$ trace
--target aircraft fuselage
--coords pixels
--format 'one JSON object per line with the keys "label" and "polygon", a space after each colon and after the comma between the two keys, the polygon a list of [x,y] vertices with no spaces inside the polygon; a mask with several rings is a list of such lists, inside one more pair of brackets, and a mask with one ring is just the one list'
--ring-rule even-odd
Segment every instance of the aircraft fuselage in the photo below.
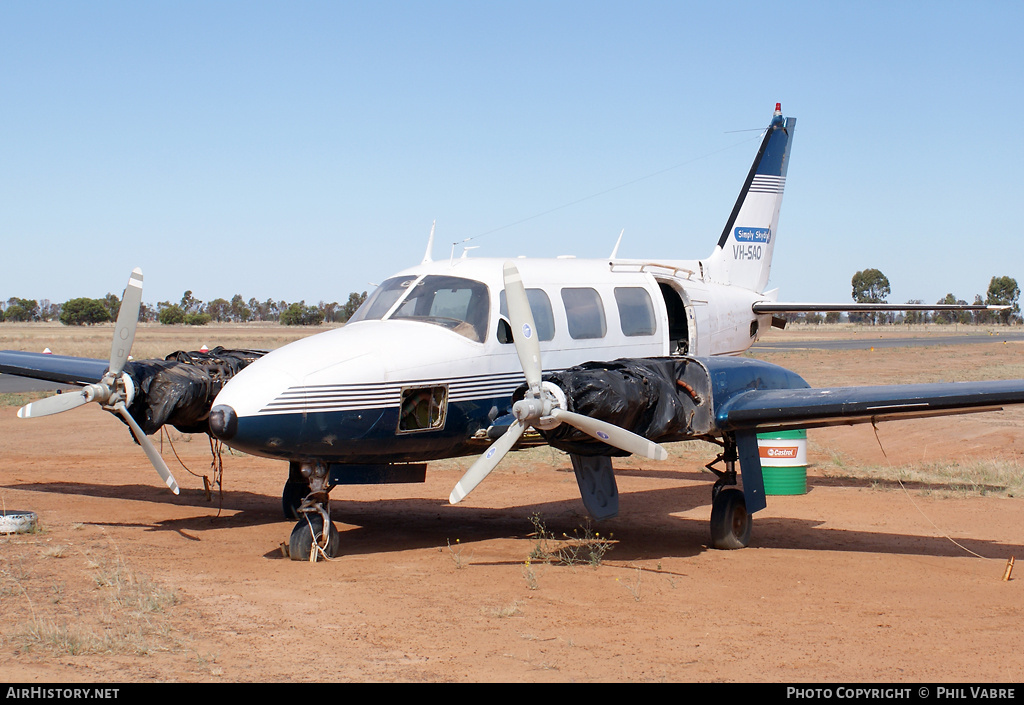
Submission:
{"label": "aircraft fuselage", "polygon": [[[214,429],[232,447],[248,453],[291,460],[336,463],[389,463],[419,461],[479,453],[489,428],[509,413],[512,392],[525,381],[508,325],[502,270],[505,259],[460,259],[423,263],[385,280],[346,326],[306,338],[269,353],[234,377],[215,400],[214,407],[229,407],[234,415],[230,428]],[[538,330],[545,372],[565,369],[587,361],[679,355],[735,355],[748,349],[771,317],[751,313],[752,302],[765,299],[761,293],[709,281],[702,261],[581,260],[561,258],[514,260],[523,277]]]}

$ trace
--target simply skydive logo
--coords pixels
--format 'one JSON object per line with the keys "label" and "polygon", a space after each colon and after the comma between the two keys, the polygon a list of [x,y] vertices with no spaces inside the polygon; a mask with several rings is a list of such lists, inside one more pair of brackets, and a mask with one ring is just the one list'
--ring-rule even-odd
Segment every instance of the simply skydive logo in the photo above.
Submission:
{"label": "simply skydive logo", "polygon": [[771,238],[771,230],[767,228],[736,227],[734,230],[735,239],[739,242],[756,243],[767,244]]}

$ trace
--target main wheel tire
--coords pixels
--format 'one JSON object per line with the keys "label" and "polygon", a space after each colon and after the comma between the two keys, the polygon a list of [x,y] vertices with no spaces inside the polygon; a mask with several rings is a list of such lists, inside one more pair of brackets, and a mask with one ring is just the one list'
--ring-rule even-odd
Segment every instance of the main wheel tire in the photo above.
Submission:
{"label": "main wheel tire", "polygon": [[299,482],[292,480],[287,480],[284,486],[282,494],[282,507],[284,515],[286,519],[297,520],[301,518],[298,510],[303,500],[310,492],[310,487],[308,482]]}
{"label": "main wheel tire", "polygon": [[744,495],[742,491],[736,488],[723,488],[714,499],[712,507],[711,520],[711,526],[712,546],[717,549],[728,550],[743,548],[749,544],[752,525],[751,515],[746,510]]}
{"label": "main wheel tire", "polygon": [[[309,561],[314,542],[319,546],[323,545],[323,517],[317,513],[303,514],[291,532],[289,543],[289,556],[292,560],[303,561]],[[333,558],[340,554],[340,535],[333,523],[328,521],[328,532],[327,545],[323,550],[328,558]]]}

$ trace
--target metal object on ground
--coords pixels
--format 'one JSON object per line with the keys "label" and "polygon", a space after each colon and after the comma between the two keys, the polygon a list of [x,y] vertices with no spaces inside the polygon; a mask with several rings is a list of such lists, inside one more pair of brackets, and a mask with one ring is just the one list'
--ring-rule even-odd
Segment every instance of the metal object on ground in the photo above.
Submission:
{"label": "metal object on ground", "polygon": [[34,512],[18,510],[5,510],[0,510],[0,534],[25,533],[30,533],[35,530],[38,524],[37,516]]}

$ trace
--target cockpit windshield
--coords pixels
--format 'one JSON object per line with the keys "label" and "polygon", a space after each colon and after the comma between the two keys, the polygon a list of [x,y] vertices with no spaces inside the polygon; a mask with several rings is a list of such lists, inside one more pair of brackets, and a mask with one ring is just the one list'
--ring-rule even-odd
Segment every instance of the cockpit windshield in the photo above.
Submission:
{"label": "cockpit windshield", "polygon": [[386,280],[376,289],[371,294],[357,310],[349,320],[349,324],[362,320],[379,320],[385,316],[399,298],[405,294],[408,288],[416,278],[415,276],[402,276]]}
{"label": "cockpit windshield", "polygon": [[[487,286],[481,282],[458,277],[431,275],[418,280],[413,276],[398,277],[385,281],[358,310],[350,321],[383,319],[386,315],[389,320],[399,319],[415,320],[442,326],[477,342],[483,342],[487,329],[489,305],[489,297]],[[391,315],[387,315],[397,302],[398,306]]]}

